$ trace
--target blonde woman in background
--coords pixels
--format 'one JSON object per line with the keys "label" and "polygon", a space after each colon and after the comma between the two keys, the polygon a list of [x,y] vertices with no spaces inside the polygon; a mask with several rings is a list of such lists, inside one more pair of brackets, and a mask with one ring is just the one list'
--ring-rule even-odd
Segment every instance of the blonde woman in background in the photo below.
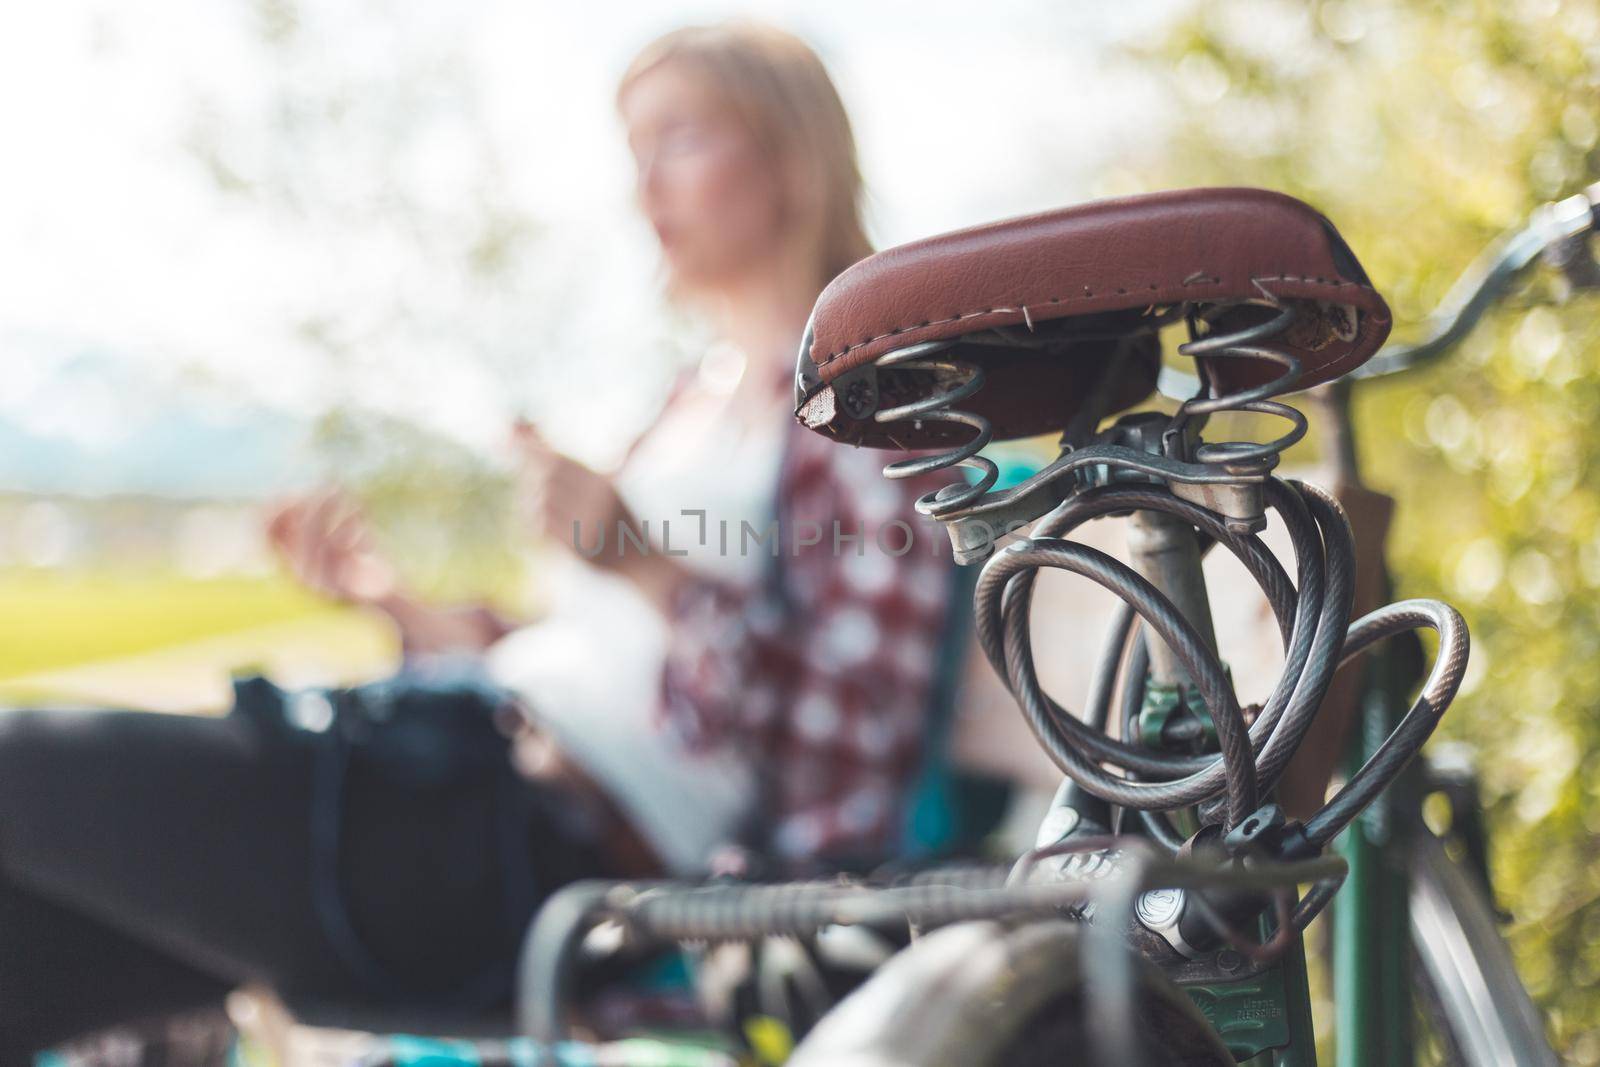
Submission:
{"label": "blonde woman in background", "polygon": [[[295,573],[316,589],[392,618],[414,663],[441,653],[480,652],[486,678],[412,674],[358,690],[289,694],[260,679],[244,684],[233,714],[212,718],[105,712],[0,715],[0,1064],[24,1063],[35,1050],[112,1023],[214,1003],[241,982],[264,983],[295,999],[474,1007],[505,1001],[516,943],[538,900],[577,876],[699,875],[730,844],[796,869],[877,861],[895,849],[908,785],[916,769],[951,573],[947,556],[911,506],[928,486],[882,479],[882,456],[834,447],[792,423],[792,368],[808,311],[826,281],[869,251],[859,216],[860,182],[849,122],[820,61],[798,38],[744,22],[674,32],[647,46],[623,76],[616,101],[637,166],[638,201],[659,239],[670,292],[711,324],[721,342],[680,385],[617,473],[597,473],[552,449],[530,426],[516,429],[531,534],[572,545],[575,523],[584,544],[552,578],[559,592],[547,618],[519,627],[482,608],[427,606],[404,589],[353,511],[332,497],[288,506],[273,520],[272,535]],[[673,552],[591,551],[596,530],[661,528],[670,519]],[[781,552],[740,535],[780,522]],[[527,724],[514,747],[495,742],[508,715]]]}

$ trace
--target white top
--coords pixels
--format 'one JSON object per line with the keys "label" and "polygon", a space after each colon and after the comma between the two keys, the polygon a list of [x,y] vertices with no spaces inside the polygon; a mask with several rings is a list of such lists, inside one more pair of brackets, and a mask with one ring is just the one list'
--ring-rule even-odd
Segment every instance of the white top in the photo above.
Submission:
{"label": "white top", "polygon": [[[747,759],[728,749],[691,754],[656,727],[655,716],[668,636],[665,619],[629,582],[563,553],[549,573],[550,612],[538,622],[510,633],[488,650],[487,668],[494,681],[518,693],[561,745],[601,784],[656,850],[673,875],[702,874],[712,850],[733,839],[755,803],[756,783]],[[762,529],[772,518],[785,424],[782,419],[731,418],[728,391],[707,388],[704,382],[681,393],[633,451],[617,480],[617,488],[635,517],[646,522],[653,543],[687,553],[679,562],[711,578],[751,586],[762,580],[763,554],[737,552],[742,520]],[[728,523],[730,552],[719,552],[719,523]],[[705,544],[699,543],[703,520],[684,509],[704,509]],[[593,546],[595,532],[584,530],[583,544]]]}

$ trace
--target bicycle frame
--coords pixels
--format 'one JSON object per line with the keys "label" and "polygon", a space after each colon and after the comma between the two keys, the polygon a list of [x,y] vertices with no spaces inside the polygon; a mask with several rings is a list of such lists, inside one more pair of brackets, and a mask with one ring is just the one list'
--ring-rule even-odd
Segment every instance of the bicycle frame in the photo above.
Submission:
{"label": "bicycle frame", "polygon": [[[1413,1002],[1408,947],[1408,885],[1402,851],[1406,837],[1419,828],[1421,794],[1418,765],[1413,765],[1346,830],[1336,846],[1351,867],[1347,882],[1331,906],[1333,921],[1331,952],[1334,983],[1336,1064],[1345,1067],[1376,1061],[1401,1064],[1413,1062]],[[1358,767],[1396,724],[1405,693],[1417,681],[1415,665],[1403,662],[1399,648],[1392,646],[1373,656],[1365,666],[1342,729],[1343,768]],[[1338,497],[1370,492],[1361,482],[1350,403],[1353,384],[1343,379],[1319,391],[1323,447]],[[1357,543],[1378,568],[1373,595],[1387,600],[1393,586],[1384,566],[1389,506],[1384,506],[1379,518],[1352,508]]]}
{"label": "bicycle frame", "polygon": [[[1245,1064],[1272,1064],[1275,1050],[1280,1050],[1275,1061],[1284,1067],[1316,1067],[1316,1051],[1304,944],[1297,934],[1291,948],[1265,972],[1244,981],[1177,983],[1187,991],[1234,1054],[1246,1054]],[[1215,650],[1216,642],[1200,552],[1191,526],[1171,516],[1154,512],[1134,512],[1130,518],[1129,552],[1135,569],[1171,600]],[[1150,693],[1193,683],[1171,652],[1159,639],[1151,638],[1149,649],[1150,666],[1144,707],[1151,707]],[[1342,899],[1349,891],[1349,882],[1336,899]]]}

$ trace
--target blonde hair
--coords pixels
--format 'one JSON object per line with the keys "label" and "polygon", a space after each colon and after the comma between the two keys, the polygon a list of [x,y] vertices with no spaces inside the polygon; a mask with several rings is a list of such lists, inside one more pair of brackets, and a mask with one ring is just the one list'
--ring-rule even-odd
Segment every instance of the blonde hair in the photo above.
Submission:
{"label": "blonde hair", "polygon": [[681,63],[704,74],[766,153],[789,196],[796,192],[789,183],[798,180],[812,232],[806,236],[815,252],[819,287],[872,251],[861,218],[862,183],[853,134],[843,104],[818,55],[800,38],[771,26],[746,20],[677,29],[651,42],[632,60],[617,89],[618,104],[639,78],[666,63]]}

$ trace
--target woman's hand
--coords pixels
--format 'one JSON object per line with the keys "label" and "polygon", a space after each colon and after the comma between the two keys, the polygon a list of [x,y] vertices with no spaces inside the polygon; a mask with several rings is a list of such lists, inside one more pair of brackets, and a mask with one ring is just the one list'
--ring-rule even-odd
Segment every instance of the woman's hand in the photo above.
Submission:
{"label": "woman's hand", "polygon": [[379,604],[397,594],[398,579],[395,569],[376,549],[369,526],[356,503],[336,489],[283,503],[268,517],[267,537],[298,580],[320,594],[347,603],[370,606]]}
{"label": "woman's hand", "polygon": [[[600,568],[618,570],[625,556],[619,549],[620,528],[637,529],[637,524],[609,478],[552,448],[531,424],[520,420],[513,426],[512,439],[518,460],[517,493],[519,508],[531,533],[538,538],[558,542]],[[635,555],[640,554],[636,544],[629,542],[626,547]]]}
{"label": "woman's hand", "polygon": [[369,527],[355,502],[336,490],[282,503],[271,515],[267,528],[269,540],[301,583],[323,595],[342,602],[381,611],[396,625],[406,655],[469,652],[481,652],[516,626],[488,604],[431,606],[402,591],[395,568],[377,552]]}
{"label": "woman's hand", "polygon": [[[596,567],[624,576],[664,611],[669,607],[680,584],[688,578],[687,572],[650,543],[610,479],[552,448],[530,423],[519,421],[513,426],[512,439],[519,460],[518,505],[534,536],[558,542]],[[624,538],[623,530],[633,531],[633,539]]]}

